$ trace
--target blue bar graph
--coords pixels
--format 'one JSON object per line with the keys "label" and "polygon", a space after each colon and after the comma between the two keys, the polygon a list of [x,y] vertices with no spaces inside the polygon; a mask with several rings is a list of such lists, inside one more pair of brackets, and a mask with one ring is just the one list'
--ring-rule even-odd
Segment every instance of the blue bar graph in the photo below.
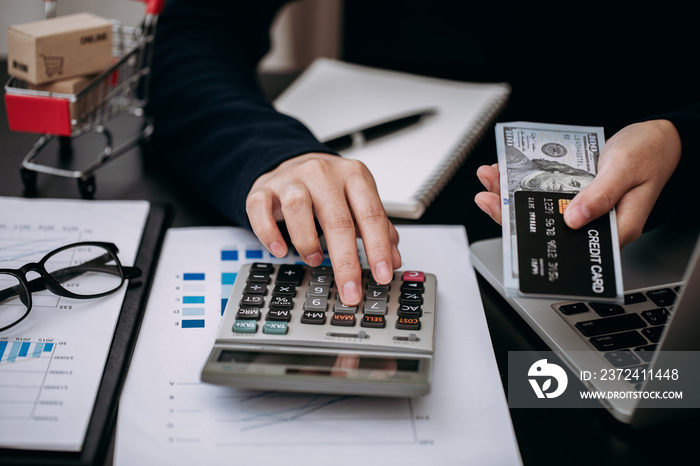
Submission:
{"label": "blue bar graph", "polygon": [[262,249],[249,249],[245,251],[246,259],[262,259],[263,257],[263,253]]}
{"label": "blue bar graph", "polygon": [[196,307],[192,308],[183,308],[182,313],[183,316],[204,316],[205,314],[205,308],[201,307]]}
{"label": "blue bar graph", "polygon": [[186,320],[182,320],[182,328],[204,328],[205,324],[205,320],[203,319],[190,319]]}
{"label": "blue bar graph", "polygon": [[184,296],[183,299],[183,303],[186,304],[202,304],[206,301],[204,296]]}
{"label": "blue bar graph", "polygon": [[238,259],[238,250],[222,250],[221,253],[221,260],[224,261],[237,261]]}
{"label": "blue bar graph", "polygon": [[183,280],[188,281],[201,281],[205,280],[205,274],[203,273],[187,273],[183,274]]}
{"label": "blue bar graph", "polygon": [[32,357],[36,358],[40,357],[43,351],[44,347],[44,343],[39,342],[35,344],[31,354]]}
{"label": "blue bar graph", "polygon": [[44,354],[49,353],[49,357],[54,347],[54,343],[34,342],[16,342],[0,341],[0,362],[5,363],[14,363],[21,359],[36,359],[41,358]]}

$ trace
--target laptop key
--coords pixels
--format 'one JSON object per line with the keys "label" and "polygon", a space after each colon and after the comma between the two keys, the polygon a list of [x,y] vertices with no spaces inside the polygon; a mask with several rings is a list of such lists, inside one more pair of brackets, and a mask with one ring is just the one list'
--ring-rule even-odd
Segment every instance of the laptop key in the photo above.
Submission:
{"label": "laptop key", "polygon": [[673,304],[676,298],[676,294],[672,289],[668,288],[662,288],[664,289],[652,290],[647,292],[647,296],[659,307],[665,307],[669,306]]}
{"label": "laptop key", "polygon": [[646,328],[642,330],[642,334],[653,343],[658,343],[665,327],[666,326],[658,326]]}
{"label": "laptop key", "polygon": [[654,351],[655,351],[657,347],[656,343],[651,345],[647,345],[635,348],[635,352],[640,358],[646,362],[651,362],[654,355]]}
{"label": "laptop key", "polygon": [[624,295],[624,301],[625,305],[635,304],[643,302],[646,302],[647,300],[646,296],[643,293],[639,292],[635,292],[637,293],[632,293]]}
{"label": "laptop key", "polygon": [[[626,314],[624,315],[586,321],[582,321],[575,324],[576,328],[585,336],[590,337],[647,327],[643,319],[636,314]],[[647,343],[643,341],[639,345]]]}
{"label": "laptop key", "polygon": [[637,331],[629,331],[627,332],[619,333],[611,335],[607,335],[590,338],[589,340],[599,351],[611,351],[638,346],[646,344],[646,339],[640,335]]}
{"label": "laptop key", "polygon": [[593,310],[597,313],[602,317],[607,317],[615,315],[624,314],[624,310],[622,306],[612,303],[594,302],[590,302],[589,304]]}
{"label": "laptop key", "polygon": [[589,310],[585,303],[582,302],[574,303],[559,306],[560,313],[567,315],[571,315],[586,312],[590,311]]}
{"label": "laptop key", "polygon": [[606,352],[604,355],[607,360],[616,367],[621,367],[632,366],[640,364],[640,360],[632,351],[628,350],[624,350],[620,351],[614,351]]}
{"label": "laptop key", "polygon": [[644,319],[648,321],[652,325],[661,325],[666,323],[670,315],[669,311],[664,308],[659,308],[642,312],[641,314]]}

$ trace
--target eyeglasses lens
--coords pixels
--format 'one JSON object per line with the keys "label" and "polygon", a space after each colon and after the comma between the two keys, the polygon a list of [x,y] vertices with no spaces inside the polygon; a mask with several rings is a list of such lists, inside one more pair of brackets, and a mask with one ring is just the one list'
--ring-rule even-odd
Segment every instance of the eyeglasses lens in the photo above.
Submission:
{"label": "eyeglasses lens", "polygon": [[91,296],[113,291],[122,284],[123,279],[114,257],[111,252],[101,247],[93,245],[81,245],[58,252],[50,256],[44,264],[47,271],[63,288],[75,294],[83,296]]}
{"label": "eyeglasses lens", "polygon": [[29,309],[29,299],[27,291],[25,287],[14,274],[0,273],[0,328],[4,328],[22,319],[27,313]]}

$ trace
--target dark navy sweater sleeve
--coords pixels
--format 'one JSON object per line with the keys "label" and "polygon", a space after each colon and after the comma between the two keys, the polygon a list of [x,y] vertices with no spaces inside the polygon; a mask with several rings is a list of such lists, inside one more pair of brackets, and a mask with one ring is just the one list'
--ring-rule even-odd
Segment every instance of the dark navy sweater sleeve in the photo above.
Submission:
{"label": "dark navy sweater sleeve", "polygon": [[168,0],[157,24],[152,68],[148,109],[154,120],[153,156],[173,169],[201,195],[236,224],[249,226],[245,208],[245,199],[254,181],[261,175],[288,159],[308,152],[329,152],[304,125],[292,118],[277,112],[266,99],[257,81],[256,66],[270,47],[269,29],[283,1]]}
{"label": "dark navy sweater sleeve", "polygon": [[700,126],[700,102],[699,102],[672,112],[650,116],[642,120],[665,119],[674,124],[681,140],[681,158],[676,169],[664,188],[651,213],[644,230],[651,229],[665,223],[698,225],[700,220],[696,215],[689,215],[688,208],[689,202],[697,196],[696,189],[697,177],[700,172],[700,140],[697,136],[697,130]]}

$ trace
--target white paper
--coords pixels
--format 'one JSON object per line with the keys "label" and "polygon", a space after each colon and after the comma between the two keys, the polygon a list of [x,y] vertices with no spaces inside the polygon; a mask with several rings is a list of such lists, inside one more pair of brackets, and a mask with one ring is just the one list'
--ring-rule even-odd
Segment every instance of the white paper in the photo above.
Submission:
{"label": "white paper", "polygon": [[[231,275],[245,262],[260,260],[276,262],[248,231],[232,228],[169,229],[143,323],[120,404],[115,451],[115,465],[152,464],[234,464],[238,466],[282,464],[325,465],[449,464],[507,465],[521,463],[489,335],[474,272],[469,262],[466,236],[463,227],[399,226],[404,269],[418,269],[437,274],[438,300],[433,388],[429,396],[410,398],[353,397],[249,391],[200,383],[200,372],[213,345],[221,317],[221,299],[229,296]],[[186,320],[201,320],[201,324],[183,325]],[[238,260],[223,260],[238,255]]]}
{"label": "white paper", "polygon": [[[81,449],[126,289],[125,285],[121,290],[103,298],[87,300],[78,300],[56,296],[47,291],[32,293],[33,305],[30,314],[18,325],[0,333],[0,446],[7,448],[77,451]],[[0,268],[16,269],[29,262],[39,261],[45,254],[58,247],[81,241],[102,241],[115,243],[119,249],[119,257],[124,265],[133,265],[149,207],[147,202],[40,200],[0,198]],[[38,276],[31,271],[29,279]]]}

